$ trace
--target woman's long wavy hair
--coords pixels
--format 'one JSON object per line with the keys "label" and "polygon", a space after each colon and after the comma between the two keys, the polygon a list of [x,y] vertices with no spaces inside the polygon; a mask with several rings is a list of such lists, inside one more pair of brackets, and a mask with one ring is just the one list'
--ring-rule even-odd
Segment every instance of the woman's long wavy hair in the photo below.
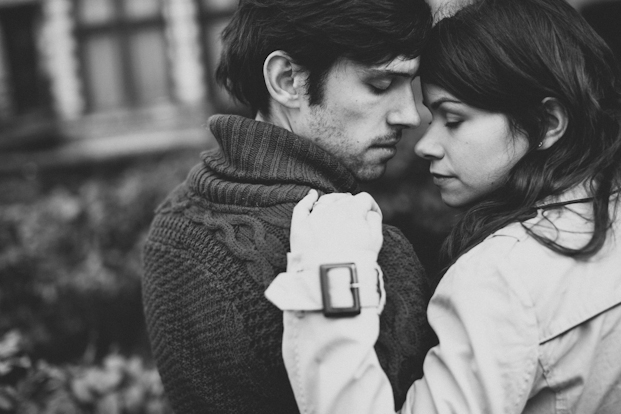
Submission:
{"label": "woman's long wavy hair", "polygon": [[[561,254],[582,259],[589,258],[602,248],[612,221],[609,212],[610,195],[619,187],[621,172],[621,80],[614,54],[605,43],[576,11],[563,0],[479,0],[442,20],[433,28],[428,45],[423,54],[420,71],[422,82],[443,88],[468,105],[507,116],[512,131],[524,134],[529,141],[530,149],[509,173],[503,186],[468,210],[446,240],[444,250],[449,266],[460,256],[494,232],[513,222],[522,222],[535,216],[537,203],[549,196],[556,196],[582,183],[588,183],[593,201],[593,233],[589,242],[581,248],[568,248],[525,227],[540,243]],[[547,131],[547,113],[542,102],[547,97],[554,97],[565,109],[569,120],[566,134],[547,150],[535,150]]]}

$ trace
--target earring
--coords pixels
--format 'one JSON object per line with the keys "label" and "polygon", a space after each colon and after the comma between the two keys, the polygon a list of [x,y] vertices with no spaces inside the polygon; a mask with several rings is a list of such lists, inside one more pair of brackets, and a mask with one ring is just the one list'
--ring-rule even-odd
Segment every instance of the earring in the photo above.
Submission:
{"label": "earring", "polygon": [[538,146],[537,147],[537,148],[541,148],[543,145],[543,141],[539,142]]}

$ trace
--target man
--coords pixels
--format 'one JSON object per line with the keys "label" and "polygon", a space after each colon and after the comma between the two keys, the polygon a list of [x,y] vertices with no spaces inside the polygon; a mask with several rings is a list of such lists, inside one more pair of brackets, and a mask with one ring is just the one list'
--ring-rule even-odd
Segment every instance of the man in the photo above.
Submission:
{"label": "man", "polygon": [[[202,161],[158,209],[145,248],[144,302],[147,324],[156,361],[172,406],[177,413],[298,413],[282,359],[282,312],[266,300],[263,292],[278,273],[285,271],[291,213],[295,204],[313,188],[323,193],[358,191],[357,182],[379,178],[396,149],[402,130],[419,125],[411,84],[418,66],[418,58],[432,17],[423,0],[242,0],[223,36],[224,49],[216,76],[232,95],[252,108],[256,118],[216,115],[208,123],[221,148],[202,154]],[[435,340],[424,316],[429,295],[422,267],[405,238],[396,228],[386,227],[379,261],[385,273],[388,302],[382,316],[381,334],[375,349],[395,391],[395,404],[400,407],[410,384],[422,375],[422,359]]]}

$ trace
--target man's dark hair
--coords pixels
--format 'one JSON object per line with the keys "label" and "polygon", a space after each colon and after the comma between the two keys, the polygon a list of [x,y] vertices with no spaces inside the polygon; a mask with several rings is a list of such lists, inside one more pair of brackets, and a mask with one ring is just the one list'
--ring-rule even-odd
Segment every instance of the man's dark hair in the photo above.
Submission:
{"label": "man's dark hair", "polygon": [[428,5],[422,0],[241,0],[231,21],[222,33],[223,50],[216,74],[217,80],[239,101],[250,106],[253,112],[269,113],[269,96],[263,76],[263,65],[268,55],[274,51],[281,50],[285,52],[308,73],[306,89],[310,104],[320,104],[323,98],[323,83],[328,72],[339,59],[346,58],[362,64],[375,65],[387,63],[399,56],[415,59],[420,53],[431,25],[431,15]]}

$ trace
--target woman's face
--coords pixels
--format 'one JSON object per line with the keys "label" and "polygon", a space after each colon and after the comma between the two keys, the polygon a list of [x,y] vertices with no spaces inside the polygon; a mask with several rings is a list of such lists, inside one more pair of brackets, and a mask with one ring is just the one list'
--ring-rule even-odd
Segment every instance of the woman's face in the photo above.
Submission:
{"label": "woman's face", "polygon": [[484,198],[503,183],[508,172],[527,152],[529,145],[525,136],[513,134],[510,130],[508,118],[502,114],[489,112],[466,105],[444,90],[435,85],[423,85],[424,104],[431,112],[433,118],[428,129],[415,148],[417,155],[430,161],[430,171],[434,178],[435,185],[439,187],[443,201],[451,207],[464,208]]}

